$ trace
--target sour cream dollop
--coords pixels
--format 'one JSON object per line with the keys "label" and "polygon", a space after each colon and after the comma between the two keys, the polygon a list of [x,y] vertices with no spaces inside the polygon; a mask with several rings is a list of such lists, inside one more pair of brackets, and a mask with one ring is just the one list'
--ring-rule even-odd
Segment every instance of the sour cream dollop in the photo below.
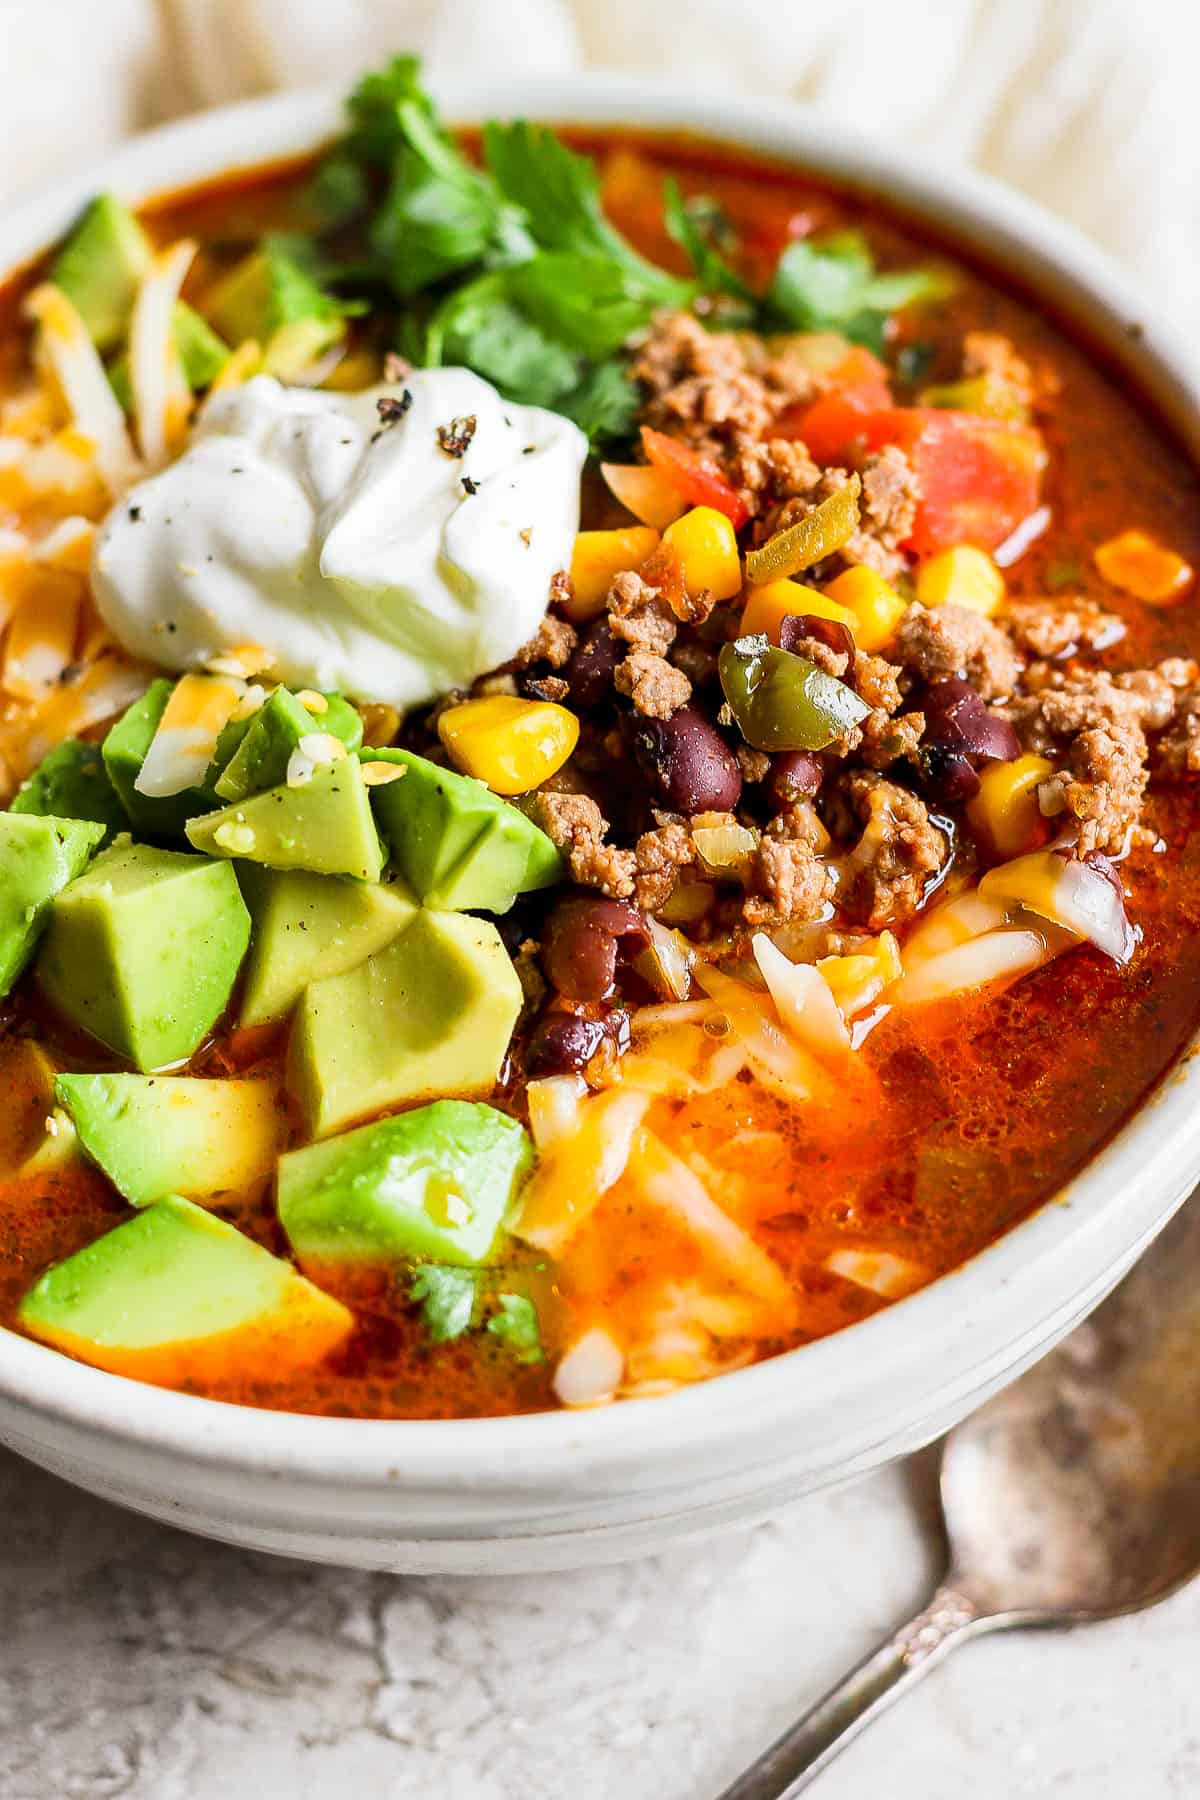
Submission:
{"label": "sour cream dollop", "polygon": [[552,575],[570,565],[587,443],[574,423],[545,409],[509,405],[491,385],[464,368],[414,371],[402,381],[348,394],[289,388],[266,376],[212,396],[197,420],[184,453],[162,472],[130,489],[99,531],[93,565],[94,590],[102,618],[129,652],[177,670],[197,668],[251,645],[268,651],[276,679],[404,708],[428,702],[507,661],[534,635],[545,612]]}

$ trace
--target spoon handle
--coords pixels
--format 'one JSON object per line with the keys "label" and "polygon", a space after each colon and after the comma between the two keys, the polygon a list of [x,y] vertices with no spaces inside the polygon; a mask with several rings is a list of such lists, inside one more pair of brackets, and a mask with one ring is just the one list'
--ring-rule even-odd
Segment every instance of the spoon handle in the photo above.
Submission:
{"label": "spoon handle", "polygon": [[951,1581],[938,1587],[927,1606],[823,1697],[717,1798],[721,1800],[794,1800],[859,1732],[966,1636],[986,1627],[991,1621]]}

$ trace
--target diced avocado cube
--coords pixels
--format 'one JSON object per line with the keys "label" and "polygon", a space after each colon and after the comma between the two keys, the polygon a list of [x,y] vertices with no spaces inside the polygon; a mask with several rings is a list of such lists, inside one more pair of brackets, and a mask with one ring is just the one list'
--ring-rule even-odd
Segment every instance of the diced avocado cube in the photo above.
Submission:
{"label": "diced avocado cube", "polygon": [[159,1201],[45,1272],[21,1302],[18,1321],[27,1333],[104,1369],[162,1383],[238,1378],[254,1366],[273,1374],[319,1361],[352,1330],[351,1312],[239,1230],[184,1198],[172,1196]]}
{"label": "diced avocado cube", "polygon": [[370,792],[380,830],[391,849],[393,863],[419,897],[431,907],[452,911],[483,909],[500,914],[508,911],[519,893],[545,887],[563,878],[563,859],[549,838],[517,809],[472,778],[450,771],[404,749],[363,750],[363,763],[376,761],[404,768],[404,778],[374,785]]}
{"label": "diced avocado cube", "polygon": [[[51,278],[71,299],[101,353],[114,349],[125,337],[139,283],[149,269],[154,251],[149,238],[134,214],[110,193],[95,198],[52,265]],[[230,352],[206,321],[183,301],[177,302],[173,313],[173,335],[189,385],[195,390],[211,385]],[[122,372],[128,389],[127,363],[123,357],[109,374],[115,389],[128,411],[128,397],[121,397]]]}
{"label": "diced avocado cube", "polygon": [[305,990],[293,1018],[288,1077],[312,1136],[324,1136],[366,1115],[436,1095],[469,1095],[489,1092],[497,1080],[522,1003],[520,982],[494,925],[470,915],[420,911],[411,926],[383,950],[343,974],[316,981]]}
{"label": "diced avocado cube", "polygon": [[286,1123],[279,1106],[279,1089],[274,1081],[258,1079],[209,1079],[120,1073],[60,1075],[55,1083],[55,1096],[73,1123],[83,1149],[134,1206],[144,1206],[172,1193],[203,1201],[225,1193],[245,1194],[266,1180],[286,1137]]}
{"label": "diced avocado cube", "polygon": [[49,277],[70,297],[101,353],[113,349],[124,337],[139,283],[149,268],[153,253],[150,240],[135,216],[112,194],[100,194],[91,203],[52,265]]}
{"label": "diced avocado cube", "polygon": [[14,813],[94,821],[104,827],[104,843],[128,827],[125,811],[110,781],[99,746],[70,737],[54,748],[20,787],[11,804]]}
{"label": "diced avocado cube", "polygon": [[185,1059],[195,1050],[225,1010],[250,937],[250,919],[228,863],[118,840],[54,901],[36,972],[45,993],[70,1020],[143,1071],[157,1070]]}
{"label": "diced avocado cube", "polygon": [[253,338],[263,347],[263,370],[283,380],[291,380],[345,334],[344,310],[278,241],[268,239],[262,247],[240,261],[211,291],[207,308],[216,326],[234,343]]}
{"label": "diced avocado cube", "polygon": [[49,906],[54,897],[78,876],[104,835],[104,827],[96,822],[11,812],[0,813],[0,995],[7,994],[26,966],[49,917]]}
{"label": "diced avocado cube", "polygon": [[214,784],[214,792],[221,800],[236,801],[285,782],[290,757],[304,738],[325,733],[340,740],[349,751],[356,751],[362,740],[362,721],[358,713],[338,695],[326,700],[326,712],[315,714],[309,711],[289,689],[278,687],[251,718],[234,751]]}
{"label": "diced avocado cube", "polygon": [[533,1156],[528,1136],[519,1123],[491,1106],[458,1100],[442,1100],[284,1155],[279,1166],[278,1211],[293,1251],[302,1262],[351,1261],[385,1263],[424,1258],[452,1264],[477,1264],[488,1257]]}
{"label": "diced avocado cube", "polygon": [[412,922],[417,907],[405,888],[395,882],[371,884],[299,871],[274,871],[242,863],[237,871],[254,926],[242,990],[240,1024],[253,1027],[286,1016],[310,981],[343,973],[380,950]]}
{"label": "diced avocado cube", "polygon": [[111,783],[118,795],[134,833],[156,840],[182,838],[188,820],[217,805],[216,796],[205,787],[193,787],[172,795],[156,796],[139,793],[135,785],[176,684],[165,677],[153,681],[145,694],[133,703],[106,735],[102,747],[103,760]]}
{"label": "diced avocado cube", "polygon": [[317,765],[309,781],[295,787],[280,785],[189,821],[186,835],[195,848],[214,856],[236,858],[278,869],[297,868],[328,875],[348,875],[364,881],[378,881],[383,868],[383,855],[359,761],[350,755]]}

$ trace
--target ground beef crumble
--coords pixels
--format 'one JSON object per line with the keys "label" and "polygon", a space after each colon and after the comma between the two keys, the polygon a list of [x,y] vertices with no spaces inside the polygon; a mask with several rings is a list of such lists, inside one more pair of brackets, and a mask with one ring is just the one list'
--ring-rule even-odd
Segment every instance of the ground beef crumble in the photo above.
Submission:
{"label": "ground beef crumble", "polygon": [[842,861],[838,898],[841,909],[874,932],[904,921],[920,909],[930,878],[939,872],[949,857],[950,845],[946,834],[931,822],[927,807],[915,794],[879,774],[857,770],[844,776],[839,800],[848,816],[839,822],[847,828],[838,834],[847,836],[851,820],[857,820],[863,829],[856,845]]}
{"label": "ground beef crumble", "polygon": [[556,792],[543,789],[533,795],[528,808],[530,818],[551,840],[564,856],[571,879],[580,885],[594,887],[610,898],[627,898],[633,893],[635,860],[632,852],[615,847],[606,841],[608,823],[596,802],[585,794]]}
{"label": "ground beef crumble", "polygon": [[692,687],[687,675],[654,652],[638,650],[633,652],[615,669],[614,682],[617,692],[630,698],[637,712],[647,717],[668,719],[691,699]]}
{"label": "ground beef crumble", "polygon": [[1015,599],[1009,603],[1002,622],[1019,650],[1033,657],[1053,659],[1075,654],[1084,649],[1098,651],[1118,642],[1125,632],[1124,621],[1085,596],[1059,599],[1050,598]]}
{"label": "ground beef crumble", "polygon": [[761,837],[756,854],[755,886],[759,891],[749,894],[742,907],[746,924],[758,927],[805,921],[817,917],[833,894],[835,876],[820,852],[828,839],[811,809],[803,804],[788,809],[772,820]]}
{"label": "ground beef crumble", "polygon": [[986,700],[996,699],[1014,692],[1022,666],[1009,638],[998,626],[978,612],[950,603],[930,611],[918,603],[910,606],[897,627],[894,648],[898,662],[911,673],[926,681],[955,676],[968,678]]}
{"label": "ground beef crumble", "polygon": [[613,636],[633,649],[664,656],[674,642],[678,627],[673,612],[656,587],[651,585],[637,572],[629,571],[616,575],[608,596],[609,623]]}
{"label": "ground beef crumble", "polygon": [[679,869],[692,865],[696,859],[696,850],[686,821],[670,814],[655,812],[656,827],[639,836],[634,852],[636,865],[635,889],[638,904],[646,913],[657,913],[666,903],[675,889]]}
{"label": "ground beef crumble", "polygon": [[525,668],[541,662],[547,662],[552,669],[561,669],[567,664],[578,642],[578,636],[571,623],[552,614],[547,614],[542,620],[534,637],[521,648],[513,660],[517,667]]}

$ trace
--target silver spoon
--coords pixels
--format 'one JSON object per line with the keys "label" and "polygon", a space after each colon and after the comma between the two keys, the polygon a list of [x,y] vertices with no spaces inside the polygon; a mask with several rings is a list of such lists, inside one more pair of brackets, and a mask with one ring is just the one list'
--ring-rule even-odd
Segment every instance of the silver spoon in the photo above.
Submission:
{"label": "silver spoon", "polygon": [[948,1571],[927,1606],[792,1726],[720,1796],[720,1800],[792,1800],[880,1713],[958,1645],[985,1632],[1008,1628],[1073,1626],[1148,1607],[1200,1572],[1200,1195],[1177,1216],[1112,1296],[1052,1354],[952,1432],[944,1443],[940,1487],[949,1547]]}

